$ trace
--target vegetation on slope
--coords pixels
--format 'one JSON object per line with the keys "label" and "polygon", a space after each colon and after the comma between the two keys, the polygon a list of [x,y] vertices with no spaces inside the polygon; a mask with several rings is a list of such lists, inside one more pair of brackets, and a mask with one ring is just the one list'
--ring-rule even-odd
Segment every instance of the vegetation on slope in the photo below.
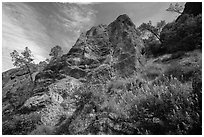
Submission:
{"label": "vegetation on slope", "polygon": [[[130,20],[128,16],[118,18],[119,23],[116,21],[109,26],[112,30],[111,34],[112,41],[118,45],[114,54],[105,53],[110,55],[105,61],[95,63],[96,67],[92,66],[93,60],[89,63],[92,68],[88,69],[87,76],[82,68],[74,69],[66,65],[76,58],[72,58],[66,59],[73,51],[66,55],[61,56],[62,52],[61,48],[57,46],[52,50],[51,59],[47,66],[47,62],[42,62],[33,83],[29,83],[29,75],[23,71],[17,72],[23,75],[16,75],[15,70],[3,74],[3,111],[2,128],[3,134],[16,134],[20,135],[29,134],[35,135],[64,134],[114,134],[127,135],[132,134],[136,135],[175,134],[202,134],[202,78],[201,25],[202,17],[200,13],[191,15],[182,14],[174,23],[167,24],[159,34],[160,43],[152,37],[146,40],[146,54],[152,54],[154,58],[149,58],[145,63],[141,63],[140,69],[136,69],[134,65],[138,65],[136,57],[140,58],[140,56],[129,56],[128,49],[124,46],[130,46],[136,43],[131,37],[135,35],[137,44],[142,45],[142,43],[136,35],[136,30],[132,36],[131,28],[135,26]],[[83,57],[85,56],[85,48],[79,46],[83,51],[78,57],[82,57],[85,68],[86,61]],[[127,56],[132,58],[119,64],[117,60],[122,60]],[[125,26],[129,34],[123,35],[124,28],[121,26]],[[71,71],[75,71],[73,77],[67,76]],[[80,62],[74,61],[74,68]],[[119,42],[117,33],[122,35]],[[125,52],[122,54],[120,50],[122,47]],[[127,69],[126,63],[131,64]],[[83,70],[83,75],[78,70]],[[104,30],[103,25],[99,28]],[[128,43],[123,44],[124,40]],[[124,24],[123,20],[128,22]],[[93,35],[90,30],[90,36]],[[105,38],[108,40],[108,34]]]}
{"label": "vegetation on slope", "polygon": [[[143,134],[201,134],[201,125],[202,109],[201,105],[202,99],[199,97],[201,93],[201,87],[195,89],[196,86],[192,86],[192,81],[186,81],[182,82],[172,76],[161,75],[157,80],[149,81],[142,81],[137,75],[130,79],[123,79],[110,81],[106,84],[97,84],[95,85],[87,83],[83,86],[75,91],[73,97],[77,96],[77,105],[78,111],[74,117],[61,125],[55,130],[56,134]],[[194,81],[199,74],[193,77],[193,83],[201,83],[201,81]]]}

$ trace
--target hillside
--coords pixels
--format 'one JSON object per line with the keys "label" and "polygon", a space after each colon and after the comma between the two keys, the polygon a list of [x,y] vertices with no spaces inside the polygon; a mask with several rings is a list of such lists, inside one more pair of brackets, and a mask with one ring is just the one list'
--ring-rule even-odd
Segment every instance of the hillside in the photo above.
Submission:
{"label": "hillside", "polygon": [[[18,68],[6,71],[2,75],[2,132],[6,135],[48,135],[52,134],[59,135],[76,135],[80,134],[85,135],[122,135],[169,134],[201,134],[202,130],[202,52],[199,47],[192,50],[166,53],[160,56],[152,58],[146,58],[142,51],[144,44],[134,24],[126,13],[116,18],[113,22],[108,25],[101,25],[95,26],[86,32],[82,33],[68,53],[57,59],[50,62],[42,71],[32,70],[34,82],[30,82],[28,73],[25,68]],[[184,9],[184,12],[193,12],[190,10]]]}

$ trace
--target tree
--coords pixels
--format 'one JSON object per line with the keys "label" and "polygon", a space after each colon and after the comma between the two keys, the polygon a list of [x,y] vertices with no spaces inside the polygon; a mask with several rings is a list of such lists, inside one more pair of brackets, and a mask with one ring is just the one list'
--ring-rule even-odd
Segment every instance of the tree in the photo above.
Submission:
{"label": "tree", "polygon": [[153,36],[157,38],[160,42],[162,42],[160,38],[160,33],[162,30],[162,29],[166,24],[167,23],[163,20],[159,22],[158,22],[156,26],[153,26],[151,21],[150,21],[147,23],[142,23],[138,28],[142,34],[142,35],[146,37],[146,36],[150,37],[154,37]]}
{"label": "tree", "polygon": [[176,22],[168,23],[163,29],[161,33],[160,37],[163,42],[163,44],[162,42],[164,48],[167,53],[171,53],[179,51],[191,51],[197,49],[202,49],[202,16],[201,14],[196,16],[188,15],[189,14],[184,14],[180,16],[180,17]]}
{"label": "tree", "polygon": [[40,61],[38,65],[37,65],[38,67],[38,71],[42,71],[47,65],[47,61]]}
{"label": "tree", "polygon": [[51,60],[54,60],[62,56],[63,52],[61,47],[57,45],[58,46],[53,47],[51,50],[50,54],[49,55],[51,56]]}
{"label": "tree", "polygon": [[156,56],[163,52],[162,50],[163,50],[161,46],[162,40],[160,37],[160,34],[163,28],[166,24],[166,22],[165,21],[161,21],[156,24],[156,26],[153,26],[151,21],[147,22],[149,23],[142,23],[138,28],[138,29],[140,32],[144,42],[144,46],[145,46],[143,50],[145,54],[147,57]]}
{"label": "tree", "polygon": [[174,5],[172,3],[170,4],[168,9],[166,9],[166,11],[175,12],[179,14],[182,14],[182,12],[184,8],[177,3]]}
{"label": "tree", "polygon": [[48,64],[50,61],[50,59],[46,59],[45,62]]}
{"label": "tree", "polygon": [[31,51],[28,47],[25,47],[25,49],[21,54],[23,55],[19,55],[19,54],[15,49],[14,51],[10,53],[11,58],[12,56],[13,65],[17,67],[26,67],[30,76],[31,83],[32,82],[33,82],[31,70],[31,68],[34,63],[33,61],[34,59],[32,58]]}

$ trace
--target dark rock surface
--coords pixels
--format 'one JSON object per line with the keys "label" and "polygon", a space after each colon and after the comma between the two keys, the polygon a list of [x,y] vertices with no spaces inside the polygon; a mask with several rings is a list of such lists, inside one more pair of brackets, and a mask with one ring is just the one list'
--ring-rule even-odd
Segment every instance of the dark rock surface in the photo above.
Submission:
{"label": "dark rock surface", "polygon": [[113,61],[114,67],[118,72],[118,74],[124,77],[127,77],[133,74],[140,66],[144,64],[144,59],[141,54],[141,50],[143,47],[143,41],[139,38],[137,30],[136,31],[135,26],[130,19],[125,13],[124,15],[120,15],[117,19],[108,26],[109,39],[112,44],[113,57]]}

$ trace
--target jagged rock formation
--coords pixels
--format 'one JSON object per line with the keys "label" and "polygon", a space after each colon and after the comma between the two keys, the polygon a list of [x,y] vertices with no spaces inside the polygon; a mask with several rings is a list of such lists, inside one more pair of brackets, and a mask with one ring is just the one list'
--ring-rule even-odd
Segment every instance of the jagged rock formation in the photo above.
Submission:
{"label": "jagged rock formation", "polygon": [[[80,68],[88,71],[97,67],[102,64],[106,61],[106,63],[111,64],[117,70],[119,75],[123,76],[127,76],[133,73],[133,71],[143,63],[141,52],[141,48],[144,46],[141,40],[138,36],[135,26],[127,15],[121,15],[113,22],[109,26],[104,25],[100,25],[95,27],[92,27],[86,34],[82,34],[73,47],[72,47],[67,55],[68,59],[67,61],[72,65],[76,65]],[[109,56],[111,56],[112,60],[107,61]]]}
{"label": "jagged rock formation", "polygon": [[[50,62],[45,69],[37,74],[33,73],[35,76],[34,84],[29,83],[27,76],[24,72],[20,72],[16,69],[3,73],[3,98],[5,101],[8,96],[7,92],[11,92],[9,87],[11,87],[9,83],[13,83],[13,79],[18,82],[22,82],[22,88],[18,90],[24,93],[29,93],[23,100],[18,96],[21,101],[17,106],[19,106],[11,111],[12,110],[8,107],[9,101],[6,101],[4,106],[3,113],[6,109],[10,110],[9,114],[11,118],[17,113],[20,115],[34,115],[36,112],[39,117],[37,121],[39,125],[50,126],[58,126],[63,120],[62,116],[69,120],[69,117],[75,118],[76,124],[72,122],[69,128],[72,133],[69,134],[74,134],[83,132],[84,133],[87,125],[86,121],[81,120],[81,118],[88,119],[88,121],[92,121],[95,116],[95,112],[90,116],[84,115],[80,115],[88,108],[92,109],[93,105],[85,104],[82,108],[82,112],[77,109],[76,102],[73,98],[72,93],[73,90],[77,90],[84,82],[96,80],[95,84],[100,81],[105,83],[111,79],[113,73],[119,77],[129,77],[135,73],[140,71],[141,67],[145,62],[140,50],[143,48],[143,43],[139,36],[134,24],[127,15],[120,15],[115,21],[108,25],[100,25],[93,27],[85,33],[82,33],[74,45],[68,53],[57,59]],[[29,128],[22,132],[17,130],[12,126],[12,134],[20,134],[37,133]],[[4,129],[4,134],[9,134],[11,127]],[[13,85],[13,92],[18,92],[17,86]],[[10,125],[4,121],[4,128]],[[76,128],[77,124],[81,125],[83,123],[81,128]],[[5,112],[3,117],[9,116]],[[23,77],[23,81],[19,79]],[[37,125],[30,125],[36,127]]]}
{"label": "jagged rock formation", "polygon": [[[93,27],[88,31],[86,33],[82,33],[76,42],[74,46],[70,49],[69,53],[62,56],[61,58],[54,61],[47,66],[44,71],[36,76],[36,85],[35,92],[38,93],[47,90],[47,85],[51,84],[57,79],[61,79],[68,75],[69,76],[79,79],[80,78],[91,77],[93,71],[98,68],[102,64],[107,64],[115,70],[118,76],[125,77],[129,77],[135,72],[139,71],[139,69],[144,63],[144,59],[141,54],[141,50],[143,47],[143,43],[137,34],[137,29],[136,31],[135,26],[127,15],[120,15],[116,20],[109,25],[101,25]],[[106,75],[110,75],[111,71],[110,73]]]}
{"label": "jagged rock formation", "polygon": [[109,40],[112,44],[113,58],[114,61],[113,62],[114,66],[121,76],[127,76],[127,77],[134,73],[134,71],[142,65],[144,64],[144,59],[141,54],[141,51],[143,47],[143,43],[141,39],[139,38],[137,30],[136,31],[135,26],[133,23],[127,15],[121,15],[113,22],[108,26]]}
{"label": "jagged rock formation", "polygon": [[[141,54],[141,50],[143,47],[143,43],[137,34],[137,29],[136,31],[135,26],[127,15],[121,15],[113,22],[109,26],[104,25],[100,25],[92,28],[88,31],[86,33],[82,33],[77,41],[74,46],[70,49],[69,53],[65,55],[58,61],[56,63],[50,64],[47,70],[51,70],[55,69],[59,72],[77,78],[84,77],[93,69],[104,63],[105,60],[109,64],[111,63],[116,68],[118,72],[121,76],[129,75],[134,72],[131,72],[145,62]],[[110,56],[112,57],[112,61],[107,61]],[[127,71],[130,74],[126,74]]]}

